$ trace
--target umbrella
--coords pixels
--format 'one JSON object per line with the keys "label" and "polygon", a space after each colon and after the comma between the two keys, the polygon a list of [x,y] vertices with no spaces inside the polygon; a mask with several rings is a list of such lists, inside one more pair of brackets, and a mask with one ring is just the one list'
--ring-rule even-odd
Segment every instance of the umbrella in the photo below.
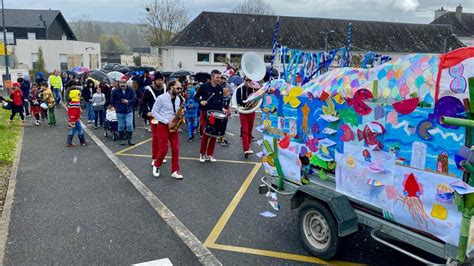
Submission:
{"label": "umbrella", "polygon": [[267,67],[266,69],[265,78],[264,76],[264,81],[266,82],[270,80],[270,77],[277,78],[278,78],[279,73],[277,69],[273,68],[270,74],[270,67]]}
{"label": "umbrella", "polygon": [[228,81],[228,82],[232,83],[236,85],[239,85],[243,83],[244,79],[242,77],[235,75],[231,77],[230,77]]}
{"label": "umbrella", "polygon": [[174,72],[170,75],[170,78],[182,77],[186,77],[187,76],[192,75],[192,73],[188,71],[183,70],[179,70]]}
{"label": "umbrella", "polygon": [[205,83],[209,80],[210,80],[211,77],[209,73],[205,72],[199,72],[194,75],[194,80],[200,82]]}
{"label": "umbrella", "polygon": [[100,82],[104,82],[110,84],[112,83],[112,79],[106,74],[105,73],[98,70],[93,70],[89,72],[89,77],[96,80]]}
{"label": "umbrella", "polygon": [[125,76],[124,74],[118,71],[112,71],[107,74],[110,78],[116,81],[120,80],[121,79]]}
{"label": "umbrella", "polygon": [[78,73],[68,70],[62,72],[65,73],[69,76],[67,77],[71,77],[73,76],[78,77]]}
{"label": "umbrella", "polygon": [[89,72],[89,69],[86,67],[80,66],[75,66],[77,67],[74,67],[70,70],[73,72],[77,72],[75,73],[81,74],[79,73]]}

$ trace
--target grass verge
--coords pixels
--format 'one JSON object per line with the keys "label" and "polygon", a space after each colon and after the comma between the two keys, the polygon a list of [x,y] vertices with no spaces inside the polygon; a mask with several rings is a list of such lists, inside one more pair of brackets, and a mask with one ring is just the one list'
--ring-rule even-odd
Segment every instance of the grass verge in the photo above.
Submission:
{"label": "grass verge", "polygon": [[9,116],[11,112],[0,107],[0,213],[2,213],[9,182],[12,164],[15,158],[16,147],[20,133],[21,129],[19,122],[17,117],[15,122],[11,125],[9,125]]}

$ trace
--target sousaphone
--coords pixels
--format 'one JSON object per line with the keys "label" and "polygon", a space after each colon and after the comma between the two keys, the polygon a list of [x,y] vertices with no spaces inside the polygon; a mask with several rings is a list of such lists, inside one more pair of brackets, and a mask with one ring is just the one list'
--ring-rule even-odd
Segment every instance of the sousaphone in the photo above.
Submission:
{"label": "sousaphone", "polygon": [[[266,71],[266,67],[263,59],[256,54],[252,52],[248,52],[243,54],[241,64],[242,70],[246,76],[250,79],[254,81],[259,81],[263,79]],[[232,98],[232,105],[237,108],[238,112],[241,113],[246,114],[254,112],[259,108],[263,100],[259,91],[252,93],[254,94],[249,95],[248,99],[244,101],[244,105],[240,107],[237,103],[236,96],[237,90],[244,86],[243,82],[237,89]]]}

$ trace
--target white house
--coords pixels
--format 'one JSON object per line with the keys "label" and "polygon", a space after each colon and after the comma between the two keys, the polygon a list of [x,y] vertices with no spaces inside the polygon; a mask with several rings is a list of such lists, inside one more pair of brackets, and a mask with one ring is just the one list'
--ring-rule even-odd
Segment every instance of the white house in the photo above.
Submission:
{"label": "white house", "polygon": [[13,53],[15,57],[17,65],[22,68],[33,69],[38,59],[38,51],[40,47],[42,48],[45,64],[45,68],[49,73],[55,69],[66,70],[76,66],[84,66],[90,69],[95,69],[99,68],[100,58],[100,44],[96,43],[64,40],[29,40],[17,39],[17,44],[13,48]]}
{"label": "white house", "polygon": [[[286,46],[312,52],[327,50],[347,46],[348,24],[352,23],[351,45],[353,50],[363,54],[366,50],[396,57],[400,55],[411,53],[442,53],[444,49],[444,41],[436,36],[452,36],[452,31],[450,25],[439,25],[383,22],[373,21],[353,21],[336,19],[293,17],[280,16],[280,22],[278,40]],[[257,52],[268,64],[271,58],[276,16],[242,14],[210,12],[201,12],[189,25],[173,38],[168,46],[163,47],[163,69],[167,71],[175,71],[181,69],[196,72],[204,71],[208,72],[214,69],[224,69],[225,65],[219,62],[219,57],[226,57],[232,60],[241,56],[248,51]],[[446,51],[464,46],[457,38],[446,38]]]}

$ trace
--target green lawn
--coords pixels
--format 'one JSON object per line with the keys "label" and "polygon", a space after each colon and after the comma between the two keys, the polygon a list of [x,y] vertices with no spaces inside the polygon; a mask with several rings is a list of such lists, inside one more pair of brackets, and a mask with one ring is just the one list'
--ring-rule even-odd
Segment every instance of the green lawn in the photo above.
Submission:
{"label": "green lawn", "polygon": [[15,152],[16,146],[20,132],[21,127],[20,125],[18,115],[15,119],[15,122],[10,126],[8,124],[11,111],[0,108],[0,165],[8,164],[12,163],[15,157]]}

